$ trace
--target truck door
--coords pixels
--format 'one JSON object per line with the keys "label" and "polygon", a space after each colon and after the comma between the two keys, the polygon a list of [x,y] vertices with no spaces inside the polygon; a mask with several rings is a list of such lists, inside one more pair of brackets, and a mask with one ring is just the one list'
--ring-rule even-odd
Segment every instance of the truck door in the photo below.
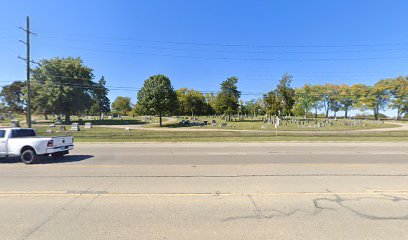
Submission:
{"label": "truck door", "polygon": [[0,130],[0,156],[4,156],[7,155],[7,150],[6,143],[7,145],[6,138],[6,131],[4,130]]}

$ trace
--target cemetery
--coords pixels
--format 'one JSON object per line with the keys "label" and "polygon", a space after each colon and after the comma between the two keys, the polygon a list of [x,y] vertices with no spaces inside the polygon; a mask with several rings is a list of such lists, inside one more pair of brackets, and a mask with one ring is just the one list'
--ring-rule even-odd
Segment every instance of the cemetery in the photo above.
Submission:
{"label": "cemetery", "polygon": [[356,119],[348,118],[350,119],[343,119],[308,118],[290,117],[288,116],[278,120],[276,117],[269,118],[265,117],[253,118],[238,116],[230,121],[226,121],[222,117],[212,116],[201,116],[192,118],[190,117],[182,118],[175,124],[174,122],[170,121],[164,124],[164,127],[173,128],[185,128],[194,129],[198,128],[203,129],[218,129],[222,128],[224,129],[247,130],[260,130],[273,129],[277,126],[280,130],[291,131],[329,131],[352,130],[359,130],[381,128],[391,128],[396,125],[384,123],[384,121],[380,121]]}
{"label": "cemetery", "polygon": [[[226,121],[225,117],[215,115],[207,116],[173,116],[163,118],[163,127],[159,127],[158,118],[153,116],[124,117],[107,115],[102,119],[86,116],[73,116],[71,124],[66,124],[57,116],[44,120],[37,118],[33,125],[39,134],[56,136],[61,135],[73,135],[77,141],[124,142],[141,142],[145,141],[172,142],[222,141],[406,141],[408,137],[408,131],[386,131],[399,125],[389,121],[345,118],[307,118],[286,116],[281,118],[261,116],[256,117],[240,116],[233,116],[230,121]],[[7,127],[16,126],[26,127],[24,119],[14,116],[5,116],[0,121],[0,125]],[[377,129],[387,130],[381,132],[376,132]],[[373,132],[367,132],[363,130],[373,130]]]}

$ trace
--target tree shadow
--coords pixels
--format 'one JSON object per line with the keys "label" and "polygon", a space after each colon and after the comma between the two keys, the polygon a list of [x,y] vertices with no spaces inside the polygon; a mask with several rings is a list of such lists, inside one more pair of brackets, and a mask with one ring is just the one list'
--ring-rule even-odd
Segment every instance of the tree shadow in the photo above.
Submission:
{"label": "tree shadow", "polygon": [[[35,165],[40,164],[52,164],[65,163],[78,162],[90,159],[94,157],[95,156],[89,155],[68,155],[61,158],[43,157],[42,156],[36,164],[35,162]],[[10,157],[6,158],[0,158],[0,164],[6,164],[21,163],[21,162],[20,158],[16,157]]]}

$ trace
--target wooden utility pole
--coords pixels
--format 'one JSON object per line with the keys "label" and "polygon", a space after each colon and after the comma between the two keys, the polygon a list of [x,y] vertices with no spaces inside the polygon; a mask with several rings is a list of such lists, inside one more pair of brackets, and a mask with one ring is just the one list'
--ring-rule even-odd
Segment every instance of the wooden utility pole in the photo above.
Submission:
{"label": "wooden utility pole", "polygon": [[30,35],[35,33],[30,32],[30,27],[29,16],[27,16],[26,21],[26,27],[25,29],[21,27],[19,28],[22,29],[25,33],[26,31],[26,41],[19,40],[21,42],[26,45],[27,49],[26,56],[26,58],[24,58],[18,57],[21,59],[25,61],[26,63],[26,79],[27,93],[27,97],[26,102],[27,106],[26,110],[27,116],[26,115],[27,121],[27,125],[30,129],[32,127],[31,116],[31,93],[30,80],[30,76],[31,72],[30,67],[31,60],[30,59]]}

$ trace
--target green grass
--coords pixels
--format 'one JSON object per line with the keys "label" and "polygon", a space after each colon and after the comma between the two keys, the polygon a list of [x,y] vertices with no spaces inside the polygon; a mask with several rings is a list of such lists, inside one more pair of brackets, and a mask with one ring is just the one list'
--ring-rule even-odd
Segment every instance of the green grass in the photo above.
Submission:
{"label": "green grass", "polygon": [[[147,120],[147,122],[144,122],[144,117],[135,117],[135,118],[127,116],[122,117],[122,119],[116,119],[118,118],[110,119],[106,118],[106,117],[102,120],[101,120],[97,117],[92,117],[95,119],[91,119],[81,118],[76,116],[72,116],[74,117],[71,117],[71,123],[75,123],[79,122],[79,119],[82,119],[82,122],[86,123],[89,122],[93,124],[94,125],[130,125],[145,124],[150,124],[150,120]],[[41,119],[32,124],[37,125],[52,124],[56,122],[58,120],[55,118],[48,118],[50,119],[46,120]],[[152,125],[158,125],[159,118],[157,117],[152,117]],[[165,122],[168,120],[164,118],[163,117],[162,121]]]}
{"label": "green grass", "polygon": [[[217,120],[217,126],[208,125],[200,126],[186,126],[178,124],[164,124],[164,127],[171,128],[186,128],[215,129],[243,130],[274,130],[275,129],[274,125],[262,122],[258,120],[252,119],[246,119],[234,122],[227,122],[221,119],[217,118],[212,118],[200,117],[198,121],[189,120],[192,122],[199,122],[208,121],[209,124],[213,120]],[[308,124],[306,127],[298,127],[298,124],[289,122],[287,126],[284,122],[279,126],[279,130],[286,131],[331,131],[354,130],[370,129],[381,128],[392,128],[398,126],[393,124],[388,124],[382,123],[378,124],[378,121],[362,121],[362,125],[354,125],[352,126],[344,124],[350,124],[352,120],[346,120],[340,119],[336,121],[333,119],[333,126],[329,126],[327,123],[325,127],[318,128],[314,127],[314,123],[312,123],[310,128]],[[222,123],[227,123],[227,127],[220,128]],[[182,121],[181,117],[179,120]],[[150,126],[153,127],[158,127],[156,126]]]}
{"label": "green grass", "polygon": [[[276,141],[275,131],[267,132],[251,132],[229,131],[161,131],[135,130],[127,131],[123,129],[116,129],[110,128],[97,127],[90,129],[83,129],[79,132],[68,133],[74,136],[76,142],[239,142]],[[287,132],[278,132],[278,141],[367,141],[408,141],[408,131],[384,132],[333,132],[329,133],[319,132],[306,132],[302,133],[286,131]],[[47,127],[38,127],[37,131],[39,135],[65,135],[65,133],[60,133],[46,134]]]}

